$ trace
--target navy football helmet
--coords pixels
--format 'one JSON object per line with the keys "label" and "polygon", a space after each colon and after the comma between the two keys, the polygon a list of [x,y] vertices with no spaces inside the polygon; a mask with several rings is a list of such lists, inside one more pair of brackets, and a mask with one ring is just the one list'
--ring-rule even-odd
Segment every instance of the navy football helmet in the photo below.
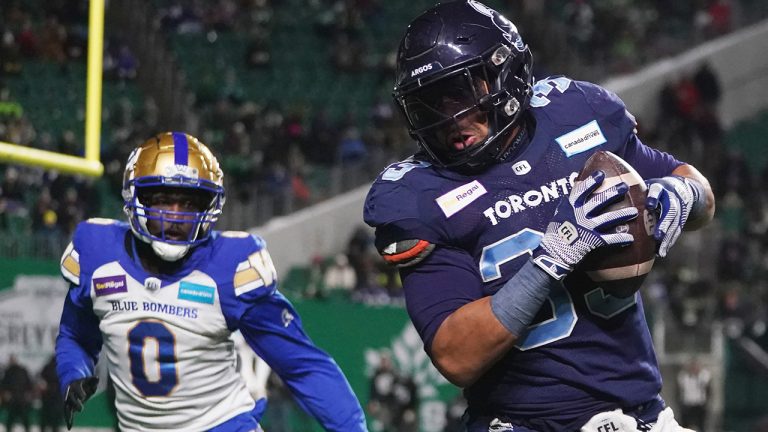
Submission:
{"label": "navy football helmet", "polygon": [[[513,23],[496,11],[474,0],[462,0],[438,4],[413,20],[407,29],[398,51],[396,85],[393,92],[394,99],[406,117],[410,134],[436,165],[445,167],[480,166],[502,158],[508,152],[510,133],[521,121],[532,94],[532,55]],[[472,116],[488,123],[488,134],[482,141],[458,146],[452,143],[460,133],[459,122]]]}

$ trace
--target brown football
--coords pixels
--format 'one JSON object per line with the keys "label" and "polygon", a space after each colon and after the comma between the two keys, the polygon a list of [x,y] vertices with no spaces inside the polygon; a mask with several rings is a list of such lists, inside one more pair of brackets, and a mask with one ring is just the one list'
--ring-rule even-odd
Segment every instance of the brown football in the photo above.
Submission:
{"label": "brown football", "polygon": [[585,273],[588,278],[607,293],[619,297],[629,297],[639,289],[653,265],[655,257],[656,243],[652,235],[656,220],[655,214],[645,209],[645,200],[647,196],[647,188],[643,179],[627,162],[609,151],[597,151],[586,162],[576,179],[577,182],[586,178],[597,169],[605,172],[605,179],[595,192],[600,192],[622,181],[629,186],[629,190],[622,201],[612,204],[608,209],[614,209],[621,206],[630,205],[638,209],[638,218],[615,227],[616,232],[630,232],[634,238],[633,244],[626,246],[607,246],[597,249],[586,256],[577,269]]}

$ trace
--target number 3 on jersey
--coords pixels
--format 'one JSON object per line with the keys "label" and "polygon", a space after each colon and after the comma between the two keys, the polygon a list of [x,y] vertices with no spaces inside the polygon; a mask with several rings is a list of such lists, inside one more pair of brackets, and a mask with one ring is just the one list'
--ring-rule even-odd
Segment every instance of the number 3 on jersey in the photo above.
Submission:
{"label": "number 3 on jersey", "polygon": [[[561,283],[552,290],[548,298],[553,314],[552,318],[530,326],[526,335],[516,346],[521,350],[526,350],[538,347],[568,337],[571,333],[578,319],[571,295]],[[531,254],[533,249],[537,247],[543,235],[537,231],[526,228],[484,248],[480,260],[480,273],[485,283],[501,277],[500,265],[520,256]],[[624,299],[620,299],[604,293],[602,288],[597,288],[585,294],[585,301],[591,313],[606,319],[612,317],[633,305],[636,301],[635,296]]]}

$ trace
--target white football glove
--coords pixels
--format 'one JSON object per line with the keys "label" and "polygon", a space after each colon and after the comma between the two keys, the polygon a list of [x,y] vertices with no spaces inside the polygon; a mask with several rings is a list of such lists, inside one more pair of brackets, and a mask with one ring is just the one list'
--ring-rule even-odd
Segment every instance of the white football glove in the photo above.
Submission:
{"label": "white football glove", "polygon": [[659,244],[657,253],[659,257],[665,257],[678,238],[689,216],[694,203],[698,200],[698,192],[685,177],[675,176],[661,177],[645,181],[649,188],[646,203],[646,208],[657,212],[658,219],[653,235],[655,239]]}
{"label": "white football glove", "polygon": [[629,190],[628,186],[622,182],[594,195],[591,194],[604,180],[605,174],[601,171],[596,171],[584,180],[576,184],[566,199],[562,199],[539,246],[533,253],[534,262],[556,279],[561,279],[571,272],[580,261],[592,250],[607,245],[628,245],[635,239],[628,233],[603,233],[606,229],[636,218],[638,214],[636,207],[625,207],[610,211],[604,211],[607,206],[620,200]]}

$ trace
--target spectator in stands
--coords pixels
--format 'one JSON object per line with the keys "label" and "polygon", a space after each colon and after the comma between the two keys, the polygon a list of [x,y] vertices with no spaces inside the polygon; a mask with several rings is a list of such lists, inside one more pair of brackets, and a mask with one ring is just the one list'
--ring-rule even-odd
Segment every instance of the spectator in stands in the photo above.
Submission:
{"label": "spectator in stands", "polygon": [[77,224],[85,218],[85,210],[82,203],[77,189],[74,186],[67,188],[64,196],[60,203],[58,215],[59,227],[62,232],[69,234],[73,232]]}
{"label": "spectator in stands", "polygon": [[5,75],[14,75],[20,73],[22,68],[19,49],[16,39],[12,31],[7,29],[0,33],[0,76]]}
{"label": "spectator in stands", "polygon": [[12,219],[25,217],[28,213],[25,203],[24,191],[26,187],[21,180],[19,170],[14,166],[8,166],[5,171],[2,183],[0,183],[0,226],[8,227],[11,223]]}
{"label": "spectator in stands", "polygon": [[350,261],[351,266],[355,269],[357,285],[358,289],[367,277],[363,268],[363,263],[367,257],[376,252],[373,243],[373,238],[371,232],[367,227],[360,225],[353,232],[347,244],[346,254]]}
{"label": "spectator in stands", "polygon": [[370,384],[368,409],[380,430],[395,432],[418,432],[418,397],[416,383],[412,377],[399,373],[395,368],[389,353],[381,353],[380,362],[371,379]]}
{"label": "spectator in stands", "polygon": [[247,66],[252,69],[264,68],[270,65],[271,61],[271,54],[266,39],[259,37],[253,37],[249,43],[247,48],[245,61]]}
{"label": "spectator in stands", "polygon": [[707,410],[710,391],[711,377],[711,373],[708,369],[704,368],[698,358],[692,357],[680,371],[677,376],[678,399],[680,407],[680,422],[681,426],[698,431],[703,432],[707,430],[706,425]]}
{"label": "spectator in stands", "polygon": [[310,124],[309,136],[313,139],[304,141],[305,145],[303,151],[309,162],[325,166],[332,166],[336,161],[336,156],[338,145],[338,128],[334,121],[330,118],[327,107],[322,107],[315,112]]}
{"label": "spectator in stands", "polygon": [[[305,298],[318,298],[323,296],[326,291],[325,286],[325,265],[323,256],[317,255],[312,258],[308,271],[307,281],[302,294]],[[286,290],[285,286],[281,289]]]}
{"label": "spectator in stands", "polygon": [[732,338],[736,338],[742,335],[745,324],[745,320],[749,317],[751,313],[748,301],[744,297],[742,282],[736,281],[727,284],[721,295],[718,307],[718,317],[725,323],[725,331],[728,336]]}
{"label": "spectator in stands", "polygon": [[131,81],[136,78],[139,65],[138,60],[131,50],[127,45],[123,44],[119,46],[116,62],[116,74],[118,79]]}
{"label": "spectator in stands", "polygon": [[418,390],[416,383],[413,377],[408,375],[399,374],[395,384],[395,388],[394,393],[397,410],[395,420],[395,430],[399,432],[419,432],[419,422],[418,409],[419,405]]}
{"label": "spectator in stands", "polygon": [[56,371],[56,363],[55,356],[52,355],[41,371],[40,374],[40,394],[41,406],[39,415],[41,432],[58,432],[63,420],[63,400],[60,391],[58,377]]}
{"label": "spectator in stands", "polygon": [[35,232],[44,233],[45,235],[54,236],[60,233],[57,225],[58,217],[55,208],[55,203],[51,195],[48,187],[43,187],[39,193],[32,212],[32,227]]}
{"label": "spectator in stands", "polygon": [[9,357],[9,362],[4,374],[0,387],[3,403],[7,410],[7,414],[5,422],[5,431],[12,431],[13,425],[19,422],[23,425],[25,432],[30,432],[30,412],[33,396],[33,392],[34,388],[32,380],[26,368],[18,362],[17,358],[13,353]]}
{"label": "spectator in stands", "polygon": [[586,0],[575,0],[567,3],[563,9],[566,23],[570,28],[574,29],[573,35],[576,46],[580,55],[591,58],[594,54],[593,41],[595,26],[595,14],[591,5]]}
{"label": "spectator in stands", "polygon": [[25,58],[32,58],[36,56],[38,52],[38,40],[36,32],[33,26],[32,21],[28,16],[23,22],[22,27],[17,36],[17,40],[21,55]]}
{"label": "spectator in stands", "polygon": [[463,415],[467,408],[467,403],[465,398],[460,394],[459,394],[450,401],[447,407],[445,415],[445,426],[442,432],[464,432],[465,430],[463,420]]}
{"label": "spectator in stands", "polygon": [[710,109],[715,109],[717,104],[720,100],[722,91],[720,81],[711,66],[708,62],[703,62],[693,75],[693,81],[701,98],[701,102]]}
{"label": "spectator in stands", "polygon": [[67,29],[59,20],[55,14],[49,14],[46,19],[40,34],[40,53],[43,59],[50,60],[63,65],[67,59],[65,48],[65,44],[67,40]]}
{"label": "spectator in stands", "polygon": [[338,159],[341,164],[352,164],[360,162],[364,160],[368,154],[368,148],[366,144],[363,140],[359,129],[355,126],[349,126],[343,131],[341,140],[339,144],[339,150]]}
{"label": "spectator in stands", "polygon": [[159,10],[159,20],[162,30],[169,32],[174,32],[179,34],[198,33],[202,31],[202,23],[200,18],[200,14],[195,8],[185,4],[180,1],[174,1],[166,8]]}
{"label": "spectator in stands", "polygon": [[705,29],[704,27],[705,35],[710,38],[721,36],[731,31],[733,15],[732,4],[730,0],[709,0],[706,12]]}
{"label": "spectator in stands", "polygon": [[347,255],[339,252],[334,258],[333,263],[329,266],[325,272],[324,281],[324,285],[328,294],[333,295],[334,292],[342,292],[347,297],[357,284],[356,275],[354,270],[349,263]]}
{"label": "spectator in stands", "polygon": [[267,381],[267,392],[268,408],[265,413],[265,420],[269,425],[269,430],[282,431],[289,431],[293,430],[293,425],[297,422],[301,424],[297,430],[309,430],[310,426],[307,416],[296,404],[289,389],[275,372],[272,370]]}
{"label": "spectator in stands", "polygon": [[394,431],[395,417],[397,409],[396,402],[394,394],[395,390],[395,384],[398,378],[390,355],[386,353],[382,353],[380,357],[379,364],[370,380],[368,410],[373,420],[377,425],[376,429],[388,431]]}

